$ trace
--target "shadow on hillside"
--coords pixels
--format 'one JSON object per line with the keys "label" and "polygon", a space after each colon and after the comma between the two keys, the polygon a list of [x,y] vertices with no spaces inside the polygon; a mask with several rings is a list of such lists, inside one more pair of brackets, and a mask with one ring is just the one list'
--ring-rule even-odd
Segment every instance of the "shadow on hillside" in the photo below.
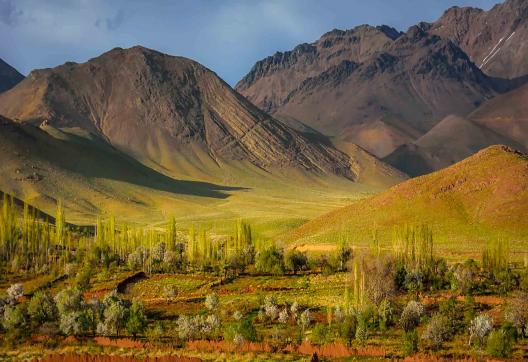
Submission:
{"label": "shadow on hillside", "polygon": [[22,127],[28,132],[39,136],[34,144],[36,146],[33,152],[38,152],[40,157],[64,169],[78,174],[88,178],[100,178],[124,182],[174,194],[224,199],[229,197],[228,191],[244,190],[247,188],[219,185],[207,182],[180,180],[174,179],[148,167],[133,158],[118,150],[100,138],[90,139],[68,133],[63,133],[68,136],[66,140],[55,138],[44,131],[33,126],[26,125]]}

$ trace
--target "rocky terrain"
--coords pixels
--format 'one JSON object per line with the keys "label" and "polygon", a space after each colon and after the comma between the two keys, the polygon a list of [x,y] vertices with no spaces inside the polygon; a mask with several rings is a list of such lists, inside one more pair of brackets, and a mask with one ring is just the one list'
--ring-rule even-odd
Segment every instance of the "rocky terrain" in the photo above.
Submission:
{"label": "rocky terrain", "polygon": [[220,164],[224,161],[243,161],[267,170],[293,167],[321,174],[334,174],[352,178],[348,157],[329,145],[310,141],[301,134],[259,110],[234,91],[214,73],[197,63],[186,58],[169,56],[140,46],[128,49],[115,49],[83,64],[67,63],[56,68],[34,71],[16,87],[0,96],[0,113],[19,122],[45,123],[58,128],[79,128],[101,137],[117,148],[143,162],[158,165],[170,171],[178,169],[175,165],[182,157],[193,161],[205,156],[204,161],[194,163]]}
{"label": "rocky terrain", "polygon": [[[526,81],[527,68],[525,35],[527,20],[527,3],[523,1],[509,0],[487,11],[471,8],[450,8],[437,22],[417,24],[404,33],[385,26],[375,27],[364,25],[346,31],[333,30],[311,44],[301,44],[291,51],[277,54],[257,62],[248,74],[237,84],[236,89],[261,108],[270,112],[276,117],[296,119],[333,138],[336,145],[343,142],[357,144],[378,157],[401,160],[393,164],[409,163],[402,170],[416,169],[429,170],[450,164],[468,155],[455,150],[447,157],[434,155],[443,159],[425,168],[413,164],[417,159],[403,160],[402,150],[411,150],[421,138],[447,116],[466,117],[482,104],[499,95],[517,88]],[[496,141],[495,132],[483,131],[491,137],[488,141],[462,145],[464,149],[475,151]],[[506,138],[503,143],[514,145],[522,143],[518,137],[510,140],[511,135],[499,132]],[[453,133],[462,136],[455,142],[461,145],[471,136]]]}
{"label": "rocky terrain", "polygon": [[528,44],[526,40],[528,36],[528,3],[524,0],[508,0],[503,3],[496,5],[488,11],[469,7],[454,7],[447,10],[440,19],[430,25],[429,31],[452,41],[462,48],[474,63],[487,74],[494,77],[509,78],[521,77],[528,74],[528,63],[525,59],[528,55]]}

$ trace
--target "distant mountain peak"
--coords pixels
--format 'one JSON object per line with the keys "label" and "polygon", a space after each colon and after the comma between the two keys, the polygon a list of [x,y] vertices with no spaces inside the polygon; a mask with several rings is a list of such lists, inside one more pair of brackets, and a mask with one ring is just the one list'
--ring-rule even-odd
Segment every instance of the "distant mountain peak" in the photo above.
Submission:
{"label": "distant mountain peak", "polygon": [[256,108],[233,90],[213,72],[196,62],[186,58],[168,55],[140,46],[125,49],[113,49],[85,63],[67,63],[55,68],[36,71],[16,87],[0,96],[0,112],[11,118],[40,124],[44,120],[56,127],[77,127],[93,133],[107,140],[114,146],[142,161],[153,163],[178,172],[180,168],[173,166],[182,159],[199,158],[197,151],[214,164],[225,162],[247,162],[266,171],[284,168],[293,168],[321,174],[333,174],[353,178],[347,156],[330,146],[313,142]]}

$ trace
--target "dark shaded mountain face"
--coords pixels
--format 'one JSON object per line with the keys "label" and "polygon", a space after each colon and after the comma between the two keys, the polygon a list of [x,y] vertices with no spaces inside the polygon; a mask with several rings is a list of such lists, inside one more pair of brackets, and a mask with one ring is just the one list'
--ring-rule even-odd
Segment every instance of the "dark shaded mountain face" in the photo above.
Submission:
{"label": "dark shaded mountain face", "polygon": [[0,58],[0,93],[10,89],[23,80],[24,76]]}
{"label": "dark shaded mountain face", "polygon": [[528,74],[528,25],[528,0],[509,0],[495,6],[488,11],[467,7],[454,7],[447,10],[440,19],[430,25],[429,32],[451,40],[465,51],[473,62],[485,73],[491,76],[505,78],[515,78]]}
{"label": "dark shaded mountain face", "polygon": [[359,145],[379,157],[386,156],[400,145],[416,139],[428,131],[441,119],[450,114],[466,115],[487,99],[494,97],[501,89],[494,80],[485,75],[455,43],[426,31],[427,24],[412,27],[405,33],[399,33],[391,28],[363,26],[347,31],[331,31],[312,44],[306,44],[296,47],[292,52],[278,53],[257,63],[246,77],[235,88],[258,106],[278,116],[297,119],[324,133]]}
{"label": "dark shaded mountain face", "polygon": [[504,144],[518,150],[527,151],[523,145],[480,124],[459,116],[448,116],[438,123],[428,132],[413,143],[402,145],[383,160],[411,176],[418,176],[442,169],[462,160],[487,147],[498,144]]}
{"label": "dark shaded mountain face", "polygon": [[57,128],[70,127],[86,130],[106,140],[112,145],[142,161],[153,163],[170,171],[178,168],[180,158],[198,160],[194,163],[218,163],[234,161],[247,162],[262,169],[271,170],[291,167],[323,174],[336,174],[352,178],[348,157],[330,145],[313,141],[261,111],[233,90],[214,73],[197,63],[186,58],[170,56],[140,47],[127,49],[115,49],[85,63],[68,63],[55,68],[34,71],[16,87],[0,95],[0,113],[19,122],[46,123]]}

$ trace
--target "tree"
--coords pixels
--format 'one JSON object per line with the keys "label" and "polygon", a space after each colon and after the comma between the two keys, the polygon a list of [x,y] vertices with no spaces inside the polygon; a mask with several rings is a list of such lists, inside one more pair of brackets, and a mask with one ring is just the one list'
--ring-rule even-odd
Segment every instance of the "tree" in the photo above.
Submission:
{"label": "tree", "polygon": [[447,316],[440,314],[435,314],[431,319],[427,325],[422,335],[422,339],[426,340],[431,346],[435,350],[440,349],[444,343],[452,338],[453,332],[451,326],[451,322]]}
{"label": "tree", "polygon": [[28,304],[28,313],[30,318],[34,325],[40,325],[46,322],[51,322],[57,320],[58,310],[54,300],[48,293],[41,291],[37,291],[30,300]]}
{"label": "tree", "polygon": [[147,325],[147,321],[145,313],[145,309],[143,303],[137,300],[134,300],[130,308],[130,311],[126,326],[127,330],[131,334],[136,338],[137,334],[143,333]]}
{"label": "tree", "polygon": [[308,263],[308,260],[305,254],[295,249],[290,251],[285,255],[285,265],[287,269],[291,271],[295,274],[299,271],[300,271],[306,268]]}
{"label": "tree", "polygon": [[258,255],[257,260],[255,266],[256,270],[261,273],[268,273],[276,275],[283,275],[285,270],[282,252],[274,246],[271,246],[262,251]]}
{"label": "tree", "polygon": [[119,298],[115,295],[110,295],[104,298],[103,303],[105,307],[103,314],[104,319],[99,324],[97,328],[98,332],[105,335],[114,335],[119,336],[120,330],[125,327],[128,319],[129,310],[126,305],[124,301]]}
{"label": "tree", "polygon": [[487,354],[491,357],[504,358],[511,357],[513,348],[514,338],[506,330],[500,329],[491,332],[488,338],[486,350]]}
{"label": "tree", "polygon": [[86,334],[90,328],[90,316],[87,310],[76,310],[72,311],[68,311],[61,313],[60,320],[60,331],[66,335],[80,336]]}
{"label": "tree", "polygon": [[11,340],[15,342],[23,338],[28,334],[30,330],[29,328],[25,305],[24,304],[20,304],[16,306],[11,306],[9,305],[5,307],[3,316],[3,320],[2,324],[8,335]]}
{"label": "tree", "polygon": [[205,303],[206,308],[211,311],[214,311],[218,308],[219,302],[218,294],[214,293],[206,296]]}
{"label": "tree", "polygon": [[409,332],[416,328],[419,325],[422,314],[423,316],[424,309],[422,305],[418,302],[414,301],[410,301],[406,306],[403,311],[400,318],[400,324],[405,331],[405,332]]}
{"label": "tree", "polygon": [[469,329],[469,340],[468,344],[470,345],[474,342],[476,342],[478,346],[484,345],[485,339],[490,332],[492,331],[493,327],[493,321],[491,317],[485,314],[480,314],[473,319],[470,324]]}
{"label": "tree", "polygon": [[81,291],[75,288],[69,288],[61,290],[59,293],[57,293],[54,299],[59,312],[61,315],[68,312],[78,311],[82,308],[83,300]]}
{"label": "tree", "polygon": [[23,296],[24,292],[23,285],[19,283],[18,283],[11,285],[7,290],[7,295],[9,303],[14,304],[17,300]]}

